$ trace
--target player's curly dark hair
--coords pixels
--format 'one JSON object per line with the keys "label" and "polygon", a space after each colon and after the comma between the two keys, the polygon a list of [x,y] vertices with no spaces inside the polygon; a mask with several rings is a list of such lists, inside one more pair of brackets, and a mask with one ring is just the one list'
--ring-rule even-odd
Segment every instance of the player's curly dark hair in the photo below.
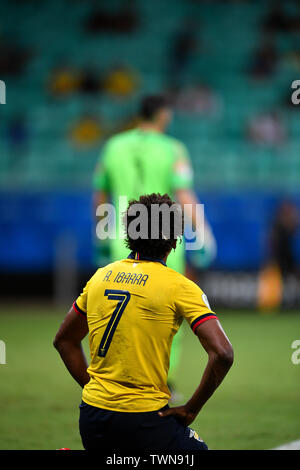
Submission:
{"label": "player's curly dark hair", "polygon": [[[137,200],[131,200],[129,204],[123,220],[127,236],[125,240],[125,246],[135,253],[139,253],[141,256],[162,259],[175,247],[177,238],[181,239],[183,232],[183,215],[180,206],[173,201],[168,194],[161,195],[153,193],[149,195],[143,195]],[[131,229],[133,224],[139,233],[137,239],[133,234]],[[143,214],[145,213],[146,221],[141,218],[141,211],[137,205],[143,205]],[[164,216],[163,211],[166,206],[171,209],[168,216]],[[141,222],[146,224],[142,229]],[[157,234],[153,234],[153,229]]]}

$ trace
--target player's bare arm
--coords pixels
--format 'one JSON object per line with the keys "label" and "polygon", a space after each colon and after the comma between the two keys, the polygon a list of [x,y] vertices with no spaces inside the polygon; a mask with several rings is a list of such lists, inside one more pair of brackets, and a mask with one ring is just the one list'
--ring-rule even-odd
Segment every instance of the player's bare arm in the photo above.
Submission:
{"label": "player's bare arm", "polygon": [[86,318],[75,311],[73,307],[69,310],[55,337],[53,344],[58,351],[66,367],[72,376],[82,388],[89,382],[89,376],[87,372],[87,362],[83,351],[81,342],[88,333],[88,326]]}
{"label": "player's bare arm", "polygon": [[[196,212],[197,204],[200,204],[196,194],[193,190],[189,189],[178,189],[176,192],[176,199],[178,202],[182,207],[186,206],[186,209],[189,211],[188,214],[192,222],[194,228],[198,227],[197,226],[197,217]],[[209,229],[209,233],[211,231],[209,225],[208,227],[207,221],[205,221],[206,227],[206,233]]]}
{"label": "player's bare arm", "polygon": [[178,189],[176,192],[176,199],[181,206],[183,206],[186,204],[191,205],[195,205],[200,202],[198,200],[198,199],[194,191],[190,189]]}
{"label": "player's bare arm", "polygon": [[[176,192],[176,199],[181,206],[184,207],[187,212],[187,214],[191,221],[193,226],[193,230],[201,230],[201,227],[199,227],[199,222],[197,219],[197,206],[200,202],[197,197],[196,193],[191,189],[178,189]],[[216,248],[217,250],[215,238],[211,229],[210,225],[204,217],[204,236],[205,244],[210,250],[212,254],[212,260],[216,257]]]}
{"label": "player's bare arm", "polygon": [[211,319],[198,326],[196,333],[203,347],[208,355],[208,361],[200,383],[194,394],[186,404],[182,406],[172,408],[163,412],[158,413],[162,416],[175,415],[184,425],[188,425],[192,423],[202,408],[223,380],[233,363],[233,349],[230,342],[225,333],[220,323],[217,319]]}

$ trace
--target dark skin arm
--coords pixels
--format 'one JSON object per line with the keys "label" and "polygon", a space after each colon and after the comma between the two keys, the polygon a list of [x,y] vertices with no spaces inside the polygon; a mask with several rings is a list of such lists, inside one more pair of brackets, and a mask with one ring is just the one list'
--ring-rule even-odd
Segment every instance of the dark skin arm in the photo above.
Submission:
{"label": "dark skin arm", "polygon": [[203,347],[208,355],[208,361],[199,385],[192,396],[185,405],[172,408],[158,414],[162,417],[172,415],[176,417],[181,423],[187,426],[192,423],[202,408],[223,380],[230,368],[233,362],[233,349],[220,323],[217,319],[210,319],[198,326],[196,333]]}
{"label": "dark skin arm", "polygon": [[72,376],[78,383],[82,388],[88,383],[90,378],[87,372],[87,362],[82,347],[81,342],[88,333],[88,326],[86,318],[75,311],[72,307],[66,316],[57,333],[53,343],[54,346],[58,351],[66,367]]}

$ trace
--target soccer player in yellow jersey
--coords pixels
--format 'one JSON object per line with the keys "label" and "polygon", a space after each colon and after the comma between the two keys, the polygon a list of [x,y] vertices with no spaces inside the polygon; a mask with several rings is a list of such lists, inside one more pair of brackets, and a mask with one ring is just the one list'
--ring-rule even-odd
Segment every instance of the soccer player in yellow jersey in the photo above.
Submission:
{"label": "soccer player in yellow jersey", "polygon": [[[83,389],[80,411],[80,434],[85,449],[126,448],[165,450],[206,450],[207,446],[189,426],[223,379],[231,366],[233,359],[232,347],[216,315],[211,309],[205,295],[197,285],[167,266],[167,258],[172,249],[176,249],[177,237],[174,221],[170,218],[168,237],[160,218],[158,225],[158,236],[151,238],[150,229],[153,223],[152,206],[166,204],[171,208],[174,203],[167,195],[151,194],[129,203],[125,227],[127,235],[126,244],[130,251],[128,258],[110,264],[98,270],[89,281],[67,315],[56,336],[54,343],[70,373]],[[208,356],[208,361],[199,385],[191,397],[184,405],[170,408],[168,404],[170,393],[167,383],[171,344],[184,318],[198,337]],[[146,208],[148,237],[133,237],[129,227],[138,218],[129,210],[137,203]],[[80,342],[88,333],[91,361],[88,367]]]}
{"label": "soccer player in yellow jersey", "polygon": [[[193,171],[187,148],[182,142],[165,133],[172,118],[172,106],[168,99],[162,95],[149,95],[142,99],[139,110],[140,122],[137,128],[114,135],[106,143],[102,151],[93,179],[95,206],[111,201],[115,206],[117,210],[125,210],[120,203],[122,197],[126,196],[128,200],[139,198],[142,194],[159,193],[167,193],[182,206],[191,207],[190,218],[193,226],[197,225],[195,221],[196,215],[194,208],[199,202],[196,194],[193,189],[194,182]],[[120,234],[124,231],[116,218],[116,231],[117,235],[114,239],[100,240],[95,237],[95,251],[98,266],[127,257],[126,247]],[[201,269],[206,269],[215,258],[216,250],[216,245],[212,231],[206,219],[205,226],[204,245],[201,250],[190,252],[192,258]],[[168,384],[172,384],[172,389],[177,381],[176,372],[182,352],[182,336],[180,331],[173,341],[170,360],[170,370]],[[180,273],[186,275],[185,245],[184,241],[168,256],[168,266]],[[172,398],[176,401],[179,394],[173,389]],[[192,269],[190,265],[188,273],[192,275]],[[107,262],[101,263],[101,258]]]}

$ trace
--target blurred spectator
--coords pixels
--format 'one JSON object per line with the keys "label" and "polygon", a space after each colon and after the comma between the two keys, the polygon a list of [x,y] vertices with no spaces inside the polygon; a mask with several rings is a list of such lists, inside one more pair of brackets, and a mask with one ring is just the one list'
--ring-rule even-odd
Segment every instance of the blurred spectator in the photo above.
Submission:
{"label": "blurred spectator", "polygon": [[270,10],[267,14],[263,22],[264,27],[267,31],[274,32],[286,32],[294,30],[298,28],[298,23],[299,21],[296,16],[292,16],[287,14],[284,8],[285,3],[278,0],[275,0]]}
{"label": "blurred spectator", "polygon": [[274,41],[271,37],[263,38],[261,43],[254,52],[251,63],[249,68],[249,72],[252,77],[256,79],[263,79],[271,77],[273,74],[277,65],[278,57]]}
{"label": "blurred spectator", "polygon": [[71,140],[77,147],[82,148],[92,147],[97,144],[103,138],[104,134],[104,129],[102,125],[101,120],[97,116],[87,113],[81,117],[78,122],[73,125],[70,132],[70,136]]}
{"label": "blurred spectator", "polygon": [[136,2],[132,0],[126,0],[123,4],[120,10],[112,12],[102,8],[102,6],[96,6],[96,8],[92,10],[87,20],[86,27],[88,31],[93,32],[109,31],[123,33],[129,33],[133,31],[137,28],[138,24],[138,16],[136,6]]}
{"label": "blurred spectator", "polygon": [[66,63],[65,64],[61,63],[61,64],[56,66],[52,72],[50,77],[48,86],[50,91],[52,95],[59,97],[60,96],[66,96],[71,94],[78,89],[80,82],[79,74],[74,68]]}
{"label": "blurred spectator", "polygon": [[31,56],[30,52],[22,47],[14,43],[10,42],[2,36],[0,39],[0,74],[14,76],[18,75],[22,73],[27,63]]}
{"label": "blurred spectator", "polygon": [[20,160],[28,150],[29,133],[25,116],[21,114],[16,114],[9,122],[6,130],[7,142],[12,164],[14,166],[18,164]]}
{"label": "blurred spectator", "polygon": [[271,230],[270,243],[271,253],[271,257],[274,262],[279,268],[283,276],[290,274],[295,274],[299,275],[299,269],[294,250],[294,239],[299,227],[299,212],[297,207],[291,202],[283,202],[279,207]]}
{"label": "blurred spectator", "polygon": [[180,87],[183,85],[188,67],[190,63],[192,55],[195,50],[197,45],[196,28],[195,22],[191,19],[186,19],[182,24],[176,33],[171,44],[170,59],[170,73],[169,82],[172,87]]}
{"label": "blurred spectator", "polygon": [[277,211],[271,227],[269,239],[269,255],[266,263],[259,272],[257,297],[258,307],[262,310],[273,310],[279,308],[282,303],[284,294],[285,278],[291,275],[299,277],[300,273],[295,254],[294,245],[295,237],[299,227],[299,212],[296,206],[290,202],[282,202]]}
{"label": "blurred spectator", "polygon": [[99,93],[101,90],[101,82],[100,75],[95,68],[89,66],[89,67],[85,68],[81,74],[79,89],[82,92],[86,94],[92,94]]}
{"label": "blurred spectator", "polygon": [[136,72],[124,65],[120,64],[121,65],[117,65],[111,69],[104,78],[103,83],[103,89],[107,92],[111,94],[121,98],[129,96],[136,91],[139,85],[139,78]]}
{"label": "blurred spectator", "polygon": [[248,137],[253,143],[270,145],[271,146],[276,146],[281,144],[285,142],[287,135],[286,128],[279,115],[276,111],[271,112],[267,112],[259,114],[251,119],[248,125],[247,131]]}
{"label": "blurred spectator", "polygon": [[220,113],[222,106],[221,100],[212,89],[208,86],[204,84],[199,84],[178,91],[178,92],[171,93],[170,97],[174,105],[175,110],[200,114],[207,116],[214,116]]}

